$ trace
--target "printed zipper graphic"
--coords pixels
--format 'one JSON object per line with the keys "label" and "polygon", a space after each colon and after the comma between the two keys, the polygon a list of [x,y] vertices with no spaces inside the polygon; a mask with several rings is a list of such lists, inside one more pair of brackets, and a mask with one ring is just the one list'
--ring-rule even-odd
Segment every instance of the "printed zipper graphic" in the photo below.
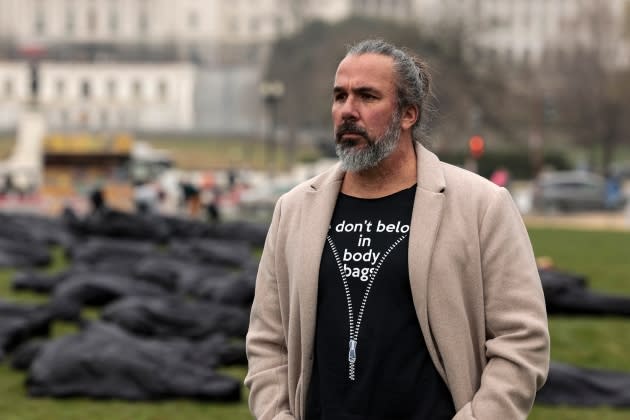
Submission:
{"label": "printed zipper graphic", "polygon": [[349,380],[355,381],[355,364],[357,360],[357,355],[358,337],[362,319],[372,285],[384,261],[397,245],[407,237],[406,233],[395,241],[380,258],[377,262],[376,267],[370,274],[370,278],[363,296],[357,319],[356,327],[354,321],[352,302],[347,278],[346,278],[338,251],[330,235],[327,236],[327,241],[332,251],[339,270],[345,291],[349,317],[349,348],[348,352],[349,372]]}

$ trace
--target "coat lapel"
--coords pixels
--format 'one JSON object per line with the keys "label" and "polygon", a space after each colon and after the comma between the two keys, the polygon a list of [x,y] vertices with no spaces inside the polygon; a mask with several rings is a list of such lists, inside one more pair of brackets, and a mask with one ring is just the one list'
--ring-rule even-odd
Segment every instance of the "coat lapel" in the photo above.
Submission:
{"label": "coat lapel", "polygon": [[329,226],[343,178],[343,174],[338,164],[328,175],[318,180],[311,185],[311,189],[305,196],[303,206],[303,216],[301,220],[303,224],[301,231],[303,235],[301,239],[302,251],[302,260],[298,262],[301,275],[299,294],[300,309],[302,354],[306,357],[313,351],[317,303],[317,292],[321,259]]}
{"label": "coat lapel", "polygon": [[444,379],[444,370],[439,359],[437,350],[430,330],[427,300],[427,288],[434,244],[438,233],[443,211],[444,193],[446,186],[439,160],[435,155],[418,144],[416,148],[417,160],[418,184],[414,204],[410,230],[408,257],[409,273],[412,293],[417,315],[426,344],[435,366]]}

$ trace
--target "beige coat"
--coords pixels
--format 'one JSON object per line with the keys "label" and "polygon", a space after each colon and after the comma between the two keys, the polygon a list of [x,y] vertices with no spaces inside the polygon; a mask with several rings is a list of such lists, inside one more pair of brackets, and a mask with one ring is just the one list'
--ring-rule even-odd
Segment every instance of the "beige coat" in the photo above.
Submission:
{"label": "beige coat", "polygon": [[[507,191],[474,174],[442,162],[432,153],[417,144],[418,182],[410,230],[408,260],[413,299],[424,338],[434,364],[450,390],[457,412],[456,419],[502,420],[525,419],[532,406],[536,392],[543,384],[547,375],[549,358],[549,339],[544,299],[531,245],[520,215]],[[245,383],[250,389],[250,409],[258,419],[303,419],[306,393],[311,378],[319,267],[328,228],[344,174],[336,167],[294,188],[278,200],[260,263],[247,341],[249,370]]]}

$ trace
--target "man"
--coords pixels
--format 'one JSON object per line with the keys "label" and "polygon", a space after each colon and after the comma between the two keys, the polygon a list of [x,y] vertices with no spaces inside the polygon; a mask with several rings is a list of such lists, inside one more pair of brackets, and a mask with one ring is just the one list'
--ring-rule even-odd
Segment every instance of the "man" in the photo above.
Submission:
{"label": "man", "polygon": [[440,162],[436,156],[419,144],[420,121],[430,87],[428,70],[421,60],[385,42],[369,40],[353,46],[338,67],[334,83],[332,112],[339,165],[300,185],[278,200],[261,259],[247,340],[249,370],[245,383],[250,389],[250,407],[257,419],[524,419],[531,408],[537,389],[541,387],[548,371],[549,345],[544,299],[530,242],[519,214],[507,191],[472,173]]}

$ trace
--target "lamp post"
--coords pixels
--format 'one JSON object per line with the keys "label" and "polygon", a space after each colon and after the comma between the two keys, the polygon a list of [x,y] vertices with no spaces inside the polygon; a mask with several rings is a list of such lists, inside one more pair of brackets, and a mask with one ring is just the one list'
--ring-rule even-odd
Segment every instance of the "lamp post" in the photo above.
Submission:
{"label": "lamp post", "polygon": [[265,165],[269,173],[270,177],[273,177],[275,172],[276,144],[276,132],[278,121],[278,106],[280,101],[284,95],[285,90],[284,83],[278,80],[262,81],[259,87],[259,92],[269,116],[269,125],[267,130],[264,154]]}
{"label": "lamp post", "polygon": [[39,84],[40,86],[39,67],[41,58],[45,56],[46,51],[42,46],[33,44],[31,45],[22,46],[19,51],[21,56],[27,60],[29,68],[29,93],[28,104],[34,109],[38,107],[39,97]]}

